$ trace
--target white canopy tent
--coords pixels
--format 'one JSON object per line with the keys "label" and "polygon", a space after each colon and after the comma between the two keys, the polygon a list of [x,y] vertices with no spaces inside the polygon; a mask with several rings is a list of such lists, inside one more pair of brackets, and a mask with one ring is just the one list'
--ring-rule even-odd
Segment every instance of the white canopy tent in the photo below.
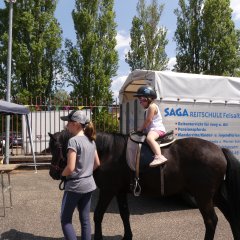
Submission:
{"label": "white canopy tent", "polygon": [[[30,139],[31,148],[33,157],[33,159],[35,170],[37,170],[36,165],[36,160],[34,151],[33,147],[33,143],[31,130],[29,122],[29,118],[28,115],[30,111],[29,110],[29,109],[22,105],[17,104],[1,100],[0,101],[0,112],[1,114],[10,115],[14,114],[21,115],[25,115],[26,117],[26,123],[28,131],[28,132]],[[9,164],[9,162],[6,163]]]}
{"label": "white canopy tent", "polygon": [[157,95],[157,99],[165,101],[171,100],[176,101],[183,99],[191,101],[202,101],[204,100],[213,102],[217,102],[234,103],[239,104],[240,94],[240,78],[233,77],[219,76],[197,74],[181,73],[169,71],[138,70],[135,70],[131,73],[130,73],[119,92],[119,97],[120,103],[126,102],[134,99],[133,94],[136,93],[139,87],[145,85],[151,85],[156,91]]}

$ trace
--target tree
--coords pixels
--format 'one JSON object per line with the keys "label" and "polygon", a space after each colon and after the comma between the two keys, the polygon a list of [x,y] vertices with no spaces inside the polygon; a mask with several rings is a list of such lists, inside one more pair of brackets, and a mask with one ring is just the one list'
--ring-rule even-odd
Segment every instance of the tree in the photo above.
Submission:
{"label": "tree", "polygon": [[177,63],[174,70],[182,72],[200,73],[218,75],[234,75],[236,71],[234,70],[239,67],[239,62],[237,56],[237,42],[236,31],[231,16],[230,0],[188,0],[189,4],[187,5],[184,0],[179,0],[180,9],[176,9],[175,13],[177,16],[177,29],[175,33],[175,38],[177,45],[177,53],[176,55]]}
{"label": "tree", "polygon": [[184,0],[179,0],[179,6],[181,10],[175,9],[174,13],[176,14],[177,18],[177,26],[175,34],[175,39],[177,46],[176,53],[177,51],[176,57],[176,61],[175,70],[181,72],[201,73],[200,55],[201,51],[201,40],[202,18],[202,12],[201,14],[203,4],[203,0],[190,0],[188,6]]}
{"label": "tree", "polygon": [[235,27],[233,22],[231,18],[232,10],[230,7],[230,0],[206,0],[204,5],[203,12],[203,16],[202,45],[203,49],[201,54],[203,62],[203,67],[202,71],[207,74],[223,75],[221,74],[233,75],[234,71],[236,67],[237,48],[237,41]]}
{"label": "tree", "polygon": [[164,6],[165,5],[158,5],[157,0],[152,0],[152,3],[148,6],[145,5],[145,0],[139,0],[137,7],[138,16],[134,16],[132,23],[131,34],[130,32],[131,37],[130,50],[126,56],[125,60],[129,65],[132,71],[135,69],[163,70],[166,69],[168,60],[165,48],[168,42],[166,39],[167,30],[163,27],[159,27],[159,23],[160,19]]}
{"label": "tree", "polygon": [[238,29],[236,30],[237,42],[237,66],[234,73],[234,76],[239,77],[240,77],[240,29]]}
{"label": "tree", "polygon": [[90,1],[86,0],[76,0],[76,7],[72,14],[77,37],[77,44],[74,46],[70,40],[66,40],[65,44],[66,50],[66,61],[68,70],[70,74],[70,78],[69,82],[74,88],[71,96],[77,96],[85,99],[89,99],[92,97],[96,97],[104,101],[112,100],[112,93],[110,89],[111,85],[111,78],[116,75],[118,59],[117,51],[115,50],[116,42],[116,23],[114,22],[115,14],[113,8],[114,0],[94,0]]}
{"label": "tree", "polygon": [[[18,0],[14,5],[13,31],[12,60],[12,96],[26,102],[28,97],[39,96],[49,96],[55,87],[59,82],[58,74],[62,74],[62,54],[60,50],[62,38],[61,37],[61,30],[57,21],[54,16],[54,12],[57,4],[51,0],[32,0],[26,1],[22,0]],[[0,41],[0,70],[2,77],[1,82],[4,86],[6,80],[5,76],[6,72],[6,56],[8,37],[8,25],[6,16],[8,11],[8,3],[7,8],[0,10],[4,17],[0,17],[1,32]]]}
{"label": "tree", "polygon": [[61,89],[57,90],[53,95],[53,98],[59,101],[63,102],[69,99],[70,97],[67,91],[63,89]]}

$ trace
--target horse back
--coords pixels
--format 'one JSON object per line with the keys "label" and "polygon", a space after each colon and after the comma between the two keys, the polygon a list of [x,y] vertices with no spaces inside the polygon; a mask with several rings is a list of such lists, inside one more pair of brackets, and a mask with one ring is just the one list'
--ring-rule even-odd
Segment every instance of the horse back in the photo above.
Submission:
{"label": "horse back", "polygon": [[[183,139],[179,139],[169,146],[165,147],[161,149],[162,153],[168,160],[163,167],[163,171],[160,171],[159,167],[152,169],[150,168],[143,172],[141,176],[143,188],[152,193],[160,192],[161,179],[164,179],[164,195],[170,195],[185,192],[190,192],[194,194],[198,193],[199,189],[205,189],[205,191],[211,191],[215,192],[222,182],[226,171],[227,163],[224,155],[220,147],[215,144],[205,140],[197,138],[185,138]],[[165,175],[161,178],[162,173]]]}

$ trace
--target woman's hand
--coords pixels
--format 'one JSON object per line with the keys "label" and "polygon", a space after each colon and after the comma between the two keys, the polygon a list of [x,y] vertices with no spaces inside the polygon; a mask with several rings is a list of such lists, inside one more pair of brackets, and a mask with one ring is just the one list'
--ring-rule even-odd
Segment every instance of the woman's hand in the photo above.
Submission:
{"label": "woman's hand", "polygon": [[67,165],[63,171],[62,174],[62,176],[66,176],[71,175],[71,173],[75,170],[76,162],[76,153],[73,149],[69,149],[68,151],[67,158]]}
{"label": "woman's hand", "polygon": [[96,150],[95,151],[94,164],[93,170],[94,170],[100,166],[100,162],[98,154]]}

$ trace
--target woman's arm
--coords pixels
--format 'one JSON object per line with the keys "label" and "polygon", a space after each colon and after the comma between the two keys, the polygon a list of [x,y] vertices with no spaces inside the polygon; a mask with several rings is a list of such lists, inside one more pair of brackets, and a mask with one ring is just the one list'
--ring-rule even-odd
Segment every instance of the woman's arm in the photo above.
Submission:
{"label": "woman's arm", "polygon": [[76,153],[73,149],[69,149],[68,151],[67,158],[67,165],[63,171],[62,174],[62,176],[67,176],[71,174],[74,170],[76,165]]}
{"label": "woman's arm", "polygon": [[100,162],[99,157],[96,149],[95,151],[94,164],[93,170],[94,170],[100,166]]}

